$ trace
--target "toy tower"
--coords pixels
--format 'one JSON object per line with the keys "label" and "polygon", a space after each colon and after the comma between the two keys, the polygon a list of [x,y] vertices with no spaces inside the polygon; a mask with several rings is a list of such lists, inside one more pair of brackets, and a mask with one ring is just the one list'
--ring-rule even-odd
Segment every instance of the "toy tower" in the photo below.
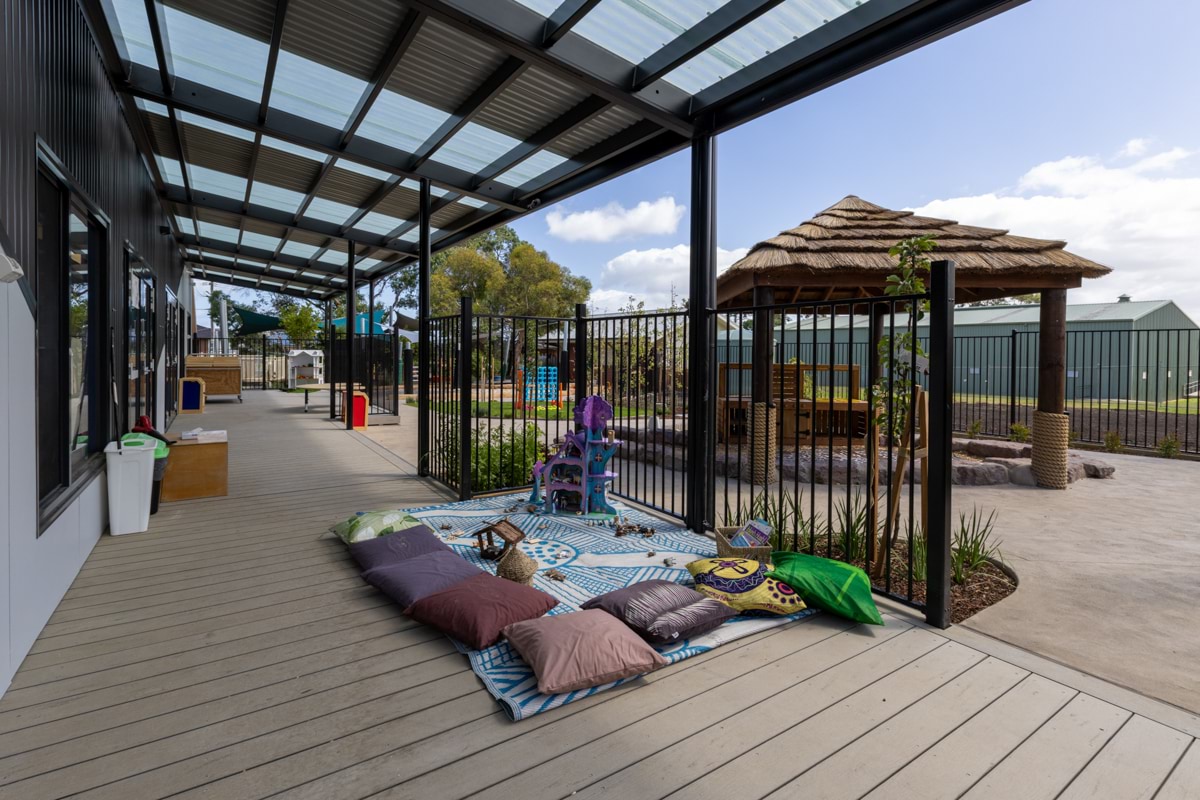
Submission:
{"label": "toy tower", "polygon": [[576,431],[567,433],[557,451],[545,460],[535,478],[540,478],[545,491],[547,502],[545,508],[550,513],[571,512],[587,515],[612,517],[618,512],[607,502],[608,484],[618,475],[608,470],[608,465],[620,442],[606,437],[606,432],[613,417],[613,407],[600,395],[592,395],[576,406],[574,412]]}

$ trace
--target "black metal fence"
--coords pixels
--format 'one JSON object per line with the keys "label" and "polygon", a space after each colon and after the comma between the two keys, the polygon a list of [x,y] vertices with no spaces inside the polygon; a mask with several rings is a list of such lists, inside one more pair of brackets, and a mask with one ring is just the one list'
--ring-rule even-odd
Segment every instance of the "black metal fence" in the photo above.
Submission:
{"label": "black metal fence", "polygon": [[[581,306],[574,319],[473,315],[466,297],[460,314],[429,320],[429,365],[420,365],[430,388],[429,452],[423,455],[426,472],[465,496],[529,487],[534,464],[573,424],[574,401],[595,392],[614,406],[613,428],[622,445],[612,463],[614,494],[681,519],[700,507],[707,527],[734,527],[753,517],[767,518],[775,533],[774,547],[846,560],[866,568],[876,591],[922,608],[939,624],[948,619],[950,413],[952,404],[952,270],[944,268],[929,294],[823,302],[762,305],[706,314],[711,346],[706,362],[716,367],[704,415],[697,416],[688,399],[692,315],[681,311],[587,317]],[[935,330],[941,330],[937,359],[927,357],[928,337],[919,339],[907,310],[933,303]],[[713,482],[696,490],[706,495],[689,504],[687,475],[698,461],[712,466]],[[689,425],[703,425],[704,453],[689,452]],[[849,322],[849,342],[829,345],[837,321]],[[854,319],[870,319],[857,342]]]}
{"label": "black metal fence", "polygon": [[[1069,331],[1066,342],[1066,412],[1070,418],[1072,435],[1081,442],[1138,449],[1155,449],[1173,442],[1181,453],[1200,454],[1200,331],[1193,329]],[[955,387],[955,429],[997,436],[1012,436],[1014,425],[1030,428],[1038,394],[1038,333],[1014,330],[1009,336],[958,336],[953,376]]]}

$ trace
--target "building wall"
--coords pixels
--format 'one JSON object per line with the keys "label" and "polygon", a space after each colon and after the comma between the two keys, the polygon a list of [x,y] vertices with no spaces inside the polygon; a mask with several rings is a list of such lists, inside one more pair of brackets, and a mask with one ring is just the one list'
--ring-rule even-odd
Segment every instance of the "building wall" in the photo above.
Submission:
{"label": "building wall", "polygon": [[[0,221],[12,242],[13,256],[30,272],[34,266],[37,152],[39,139],[62,165],[70,178],[110,220],[103,263],[107,273],[107,316],[116,332],[118,365],[125,363],[123,324],[124,307],[123,248],[127,242],[147,260],[158,277],[158,308],[165,308],[164,286],[180,287],[186,281],[177,249],[157,228],[167,223],[77,0],[0,0],[0,201]],[[34,319],[17,284],[0,284],[0,691],[5,687],[108,523],[104,475],[96,476],[58,517],[38,535],[35,363]],[[94,392],[110,413],[107,390]],[[164,315],[160,313],[157,345],[162,347]],[[106,340],[100,353],[103,366],[108,362]],[[101,367],[102,385],[108,387],[107,369]],[[180,298],[190,298],[191,292],[178,291]]]}

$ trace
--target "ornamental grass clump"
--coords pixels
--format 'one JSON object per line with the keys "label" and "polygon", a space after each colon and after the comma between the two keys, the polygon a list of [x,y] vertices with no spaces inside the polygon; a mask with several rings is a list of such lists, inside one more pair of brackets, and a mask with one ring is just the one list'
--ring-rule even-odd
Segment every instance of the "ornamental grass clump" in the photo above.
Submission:
{"label": "ornamental grass clump", "polygon": [[999,542],[994,540],[994,527],[996,511],[992,510],[985,518],[979,508],[974,508],[969,518],[964,512],[960,512],[958,527],[952,532],[951,551],[951,572],[953,583],[960,585],[965,584],[971,575],[990,560],[1000,558]]}

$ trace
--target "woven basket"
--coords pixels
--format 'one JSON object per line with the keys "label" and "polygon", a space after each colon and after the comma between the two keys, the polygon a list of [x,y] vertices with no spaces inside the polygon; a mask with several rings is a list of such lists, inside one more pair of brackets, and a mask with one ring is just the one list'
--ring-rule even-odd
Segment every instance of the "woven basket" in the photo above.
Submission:
{"label": "woven basket", "polygon": [[497,576],[524,585],[532,585],[533,579],[538,567],[536,560],[524,553],[514,545],[509,547],[497,564]]}
{"label": "woven basket", "polygon": [[723,558],[741,558],[753,560],[763,563],[770,563],[772,551],[771,546],[733,546],[728,539],[737,533],[738,527],[719,527],[715,529],[715,536],[717,544],[717,556]]}

